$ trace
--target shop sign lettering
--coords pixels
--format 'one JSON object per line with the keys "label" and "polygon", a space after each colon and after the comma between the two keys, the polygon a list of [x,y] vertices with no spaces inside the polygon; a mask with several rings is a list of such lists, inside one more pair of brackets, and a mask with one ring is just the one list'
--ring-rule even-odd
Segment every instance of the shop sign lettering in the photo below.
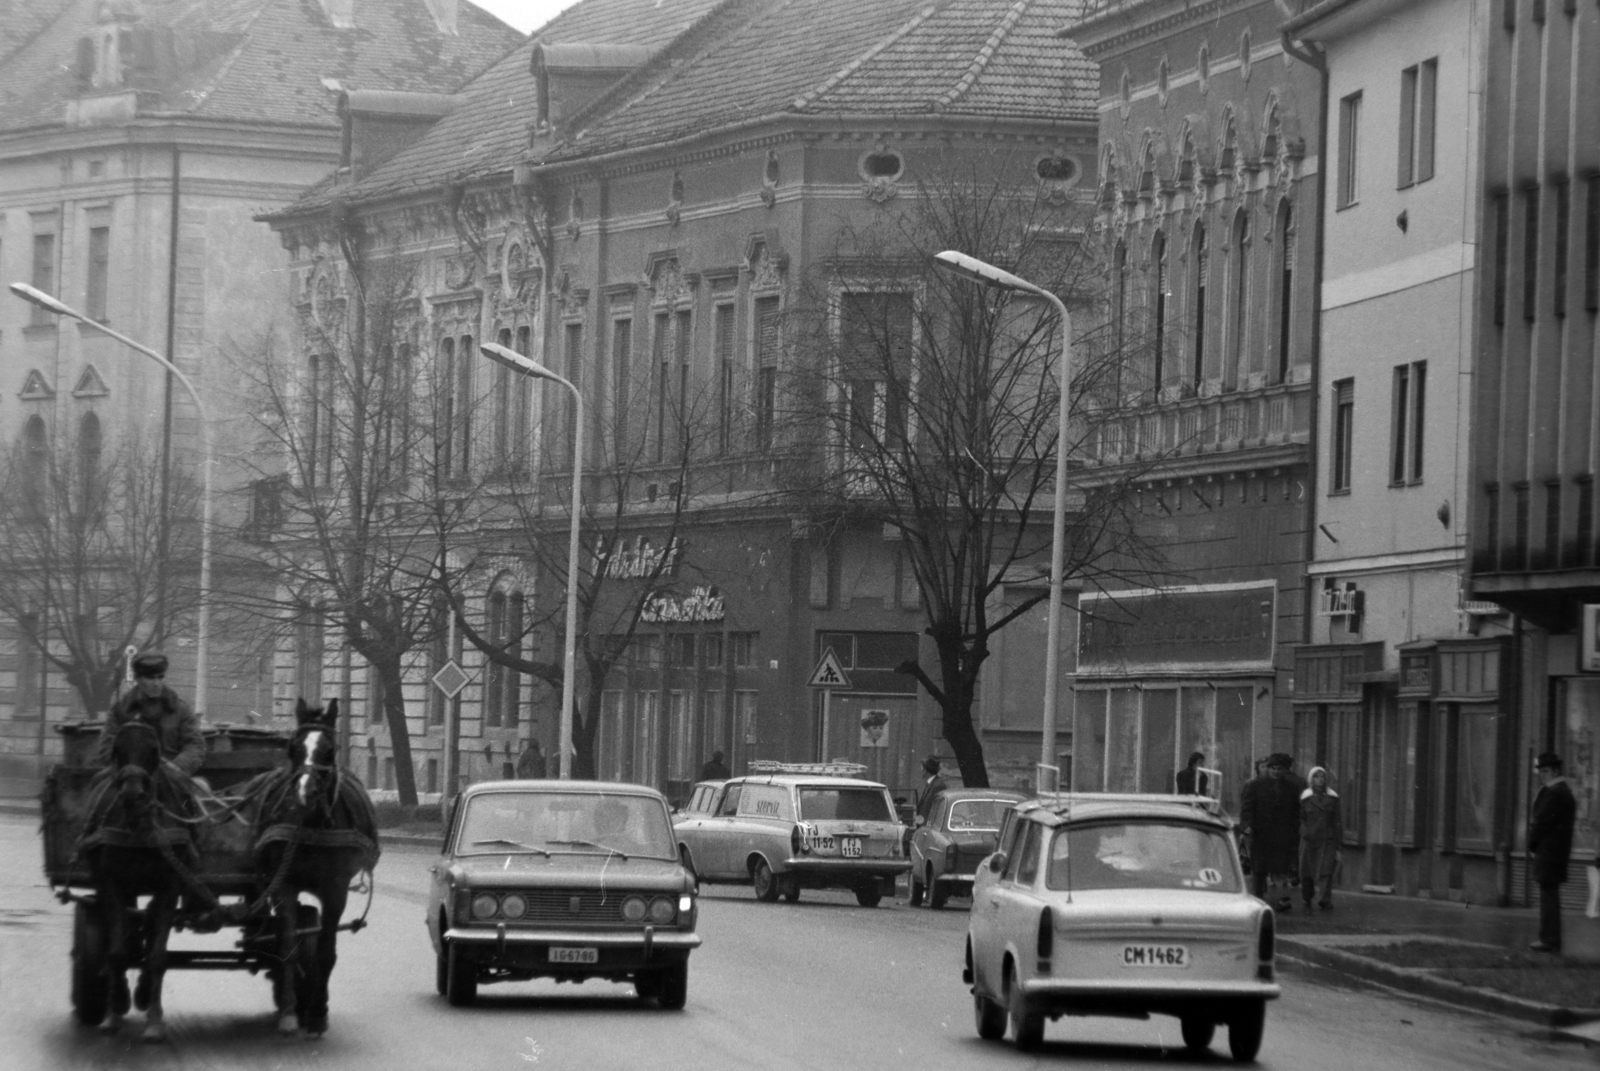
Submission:
{"label": "shop sign lettering", "polygon": [[714,587],[695,587],[688,593],[681,596],[670,593],[655,593],[645,601],[641,613],[641,620],[650,623],[679,622],[684,623],[716,622],[725,619],[724,599]]}
{"label": "shop sign lettering", "polygon": [[615,545],[608,555],[598,546],[590,569],[597,574],[602,573],[607,579],[632,579],[675,574],[682,549],[682,542],[674,537],[663,547],[656,547],[648,537],[641,536],[629,543],[625,541]]}

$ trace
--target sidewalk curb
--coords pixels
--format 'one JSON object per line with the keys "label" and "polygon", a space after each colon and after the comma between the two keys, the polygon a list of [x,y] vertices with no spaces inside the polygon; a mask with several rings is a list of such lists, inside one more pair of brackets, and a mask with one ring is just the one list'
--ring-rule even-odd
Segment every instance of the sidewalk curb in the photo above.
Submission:
{"label": "sidewalk curb", "polygon": [[1570,1026],[1594,1018],[1593,1009],[1579,1010],[1527,1000],[1482,987],[1473,986],[1436,976],[1424,969],[1396,967],[1361,955],[1309,944],[1279,936],[1277,943],[1280,952],[1290,958],[1447,1003],[1554,1027]]}
{"label": "sidewalk curb", "polygon": [[442,842],[443,834],[432,836],[415,834],[393,833],[380,829],[378,833],[380,845],[417,846],[438,849]]}

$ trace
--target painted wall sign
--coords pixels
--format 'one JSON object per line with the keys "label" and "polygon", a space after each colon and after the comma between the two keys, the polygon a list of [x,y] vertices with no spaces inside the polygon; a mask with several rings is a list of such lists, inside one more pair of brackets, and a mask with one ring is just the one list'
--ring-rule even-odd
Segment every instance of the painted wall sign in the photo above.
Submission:
{"label": "painted wall sign", "polygon": [[1270,664],[1273,656],[1276,587],[1272,585],[1220,585],[1216,587],[1087,594],[1080,597],[1080,673],[1121,673],[1132,669],[1223,664]]}
{"label": "painted wall sign", "polygon": [[652,623],[672,622],[693,623],[722,621],[725,617],[725,605],[723,597],[715,587],[700,586],[681,596],[671,593],[657,593],[646,600],[641,611],[641,620]]}
{"label": "painted wall sign", "polygon": [[597,573],[601,570],[601,560],[604,555],[604,576],[609,579],[630,579],[674,575],[682,552],[682,542],[674,537],[663,547],[657,547],[648,537],[639,536],[630,543],[624,541],[612,548],[606,557],[598,545],[590,568]]}

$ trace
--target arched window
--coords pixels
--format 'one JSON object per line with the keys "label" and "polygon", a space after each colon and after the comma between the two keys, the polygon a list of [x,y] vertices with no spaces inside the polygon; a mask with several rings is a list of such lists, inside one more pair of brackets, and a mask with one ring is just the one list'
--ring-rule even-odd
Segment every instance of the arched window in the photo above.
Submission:
{"label": "arched window", "polygon": [[1196,224],[1192,243],[1193,277],[1192,293],[1194,330],[1193,341],[1192,384],[1197,391],[1203,379],[1205,367],[1206,305],[1208,278],[1208,247],[1205,224]]}
{"label": "arched window", "polygon": [[1152,391],[1159,402],[1165,372],[1164,361],[1166,346],[1167,312],[1170,293],[1168,249],[1164,233],[1157,230],[1152,241],[1151,260],[1154,266],[1151,301],[1153,341],[1152,350]]}
{"label": "arched window", "polygon": [[1230,337],[1229,374],[1225,385],[1230,388],[1238,384],[1249,369],[1248,343],[1250,288],[1250,261],[1251,237],[1249,211],[1241,207],[1236,216],[1233,237],[1232,263],[1232,314],[1229,329]]}
{"label": "arched window", "polygon": [[[490,592],[487,601],[487,635],[493,644],[512,658],[520,658],[522,653],[524,606],[524,596],[520,590],[509,590],[502,584]],[[515,728],[519,722],[519,705],[521,686],[521,674],[513,668],[491,661],[488,666],[485,703],[485,725],[491,727]]]}
{"label": "arched window", "polygon": [[1291,355],[1293,319],[1293,290],[1296,237],[1292,203],[1285,197],[1278,206],[1276,227],[1279,255],[1276,317],[1277,325],[1277,383],[1287,382]]}
{"label": "arched window", "polygon": [[30,504],[36,509],[43,509],[46,490],[49,448],[45,423],[42,417],[36,414],[28,417],[23,430],[23,454],[22,459],[24,488]]}
{"label": "arched window", "polygon": [[307,486],[313,488],[331,484],[334,465],[334,359],[331,355],[313,355],[307,359],[307,404],[305,420],[305,474]]}
{"label": "arched window", "polygon": [[1122,391],[1122,372],[1126,362],[1126,320],[1128,315],[1127,298],[1128,280],[1127,251],[1125,242],[1119,239],[1114,247],[1113,284],[1113,338],[1115,366],[1117,370],[1115,389],[1120,404]]}
{"label": "arched window", "polygon": [[80,421],[78,439],[78,475],[80,507],[86,516],[96,505],[101,474],[101,463],[103,451],[102,427],[97,415],[91,412],[84,415]]}
{"label": "arched window", "polygon": [[[510,471],[513,466],[515,405],[515,397],[525,376],[506,365],[497,363],[494,367],[494,424],[493,428],[494,466]],[[497,342],[509,350],[512,346],[513,334],[510,328],[502,328],[499,332]]]}
{"label": "arched window", "polygon": [[438,444],[440,449],[441,475],[448,475],[455,471],[454,451],[456,442],[455,427],[458,416],[458,404],[454,388],[456,372],[455,363],[455,340],[449,336],[439,339],[438,368],[442,391]]}

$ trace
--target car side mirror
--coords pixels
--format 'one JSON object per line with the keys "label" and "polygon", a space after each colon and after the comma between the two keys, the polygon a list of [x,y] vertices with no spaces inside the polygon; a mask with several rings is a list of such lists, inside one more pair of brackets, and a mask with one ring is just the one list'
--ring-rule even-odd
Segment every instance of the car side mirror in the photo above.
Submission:
{"label": "car side mirror", "polygon": [[997,851],[990,857],[989,864],[989,868],[992,873],[998,874],[1003,870],[1007,860],[1006,853],[1002,851]]}

